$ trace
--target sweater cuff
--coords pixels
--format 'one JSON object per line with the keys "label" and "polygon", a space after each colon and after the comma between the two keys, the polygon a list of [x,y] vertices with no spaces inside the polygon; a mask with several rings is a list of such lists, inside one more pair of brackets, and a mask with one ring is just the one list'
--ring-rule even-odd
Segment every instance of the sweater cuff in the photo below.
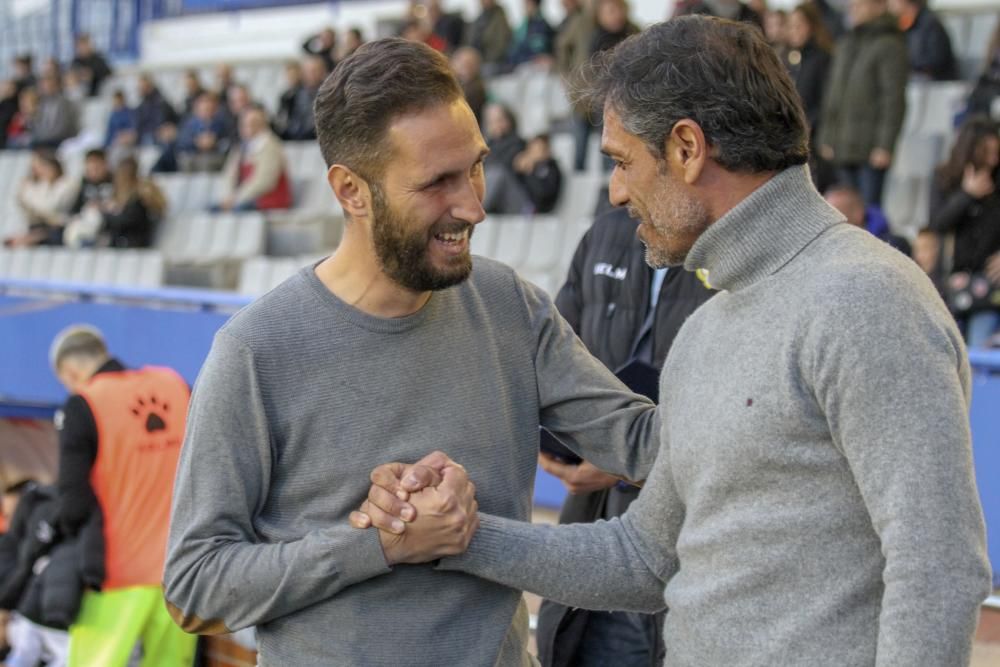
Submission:
{"label": "sweater cuff", "polygon": [[504,529],[505,520],[496,516],[480,513],[480,524],[466,552],[460,555],[442,558],[435,569],[441,571],[458,571],[476,575],[495,570],[499,566],[509,566],[511,559],[510,547],[512,539],[510,531]]}
{"label": "sweater cuff", "polygon": [[328,534],[325,545],[334,560],[334,565],[343,581],[342,587],[349,586],[392,571],[385,559],[378,532],[376,528],[360,529],[351,528],[346,540],[343,532]]}

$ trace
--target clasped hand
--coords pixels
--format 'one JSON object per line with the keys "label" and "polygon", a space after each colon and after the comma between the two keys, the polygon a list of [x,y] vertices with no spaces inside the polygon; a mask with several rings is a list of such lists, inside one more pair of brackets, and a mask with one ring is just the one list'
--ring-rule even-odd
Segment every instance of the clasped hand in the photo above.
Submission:
{"label": "clasped hand", "polygon": [[479,524],[478,504],[475,498],[475,486],[469,479],[465,469],[442,452],[434,452],[414,464],[390,463],[379,466],[372,471],[368,497],[357,511],[350,513],[350,524],[357,529],[378,529],[387,564],[428,562],[442,557],[460,554],[466,550]]}

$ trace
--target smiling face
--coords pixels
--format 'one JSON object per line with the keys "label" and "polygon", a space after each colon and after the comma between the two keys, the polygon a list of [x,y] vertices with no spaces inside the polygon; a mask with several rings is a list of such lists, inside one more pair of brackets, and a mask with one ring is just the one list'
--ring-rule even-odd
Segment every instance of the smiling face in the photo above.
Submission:
{"label": "smiling face", "polygon": [[639,138],[625,130],[617,113],[610,107],[605,107],[602,150],[614,160],[615,164],[609,187],[609,194],[612,205],[627,207],[631,216],[641,222],[637,234],[646,247],[646,262],[654,268],[682,265],[695,241],[712,222],[706,207],[677,176],[672,175],[668,162],[670,158],[658,159]]}
{"label": "smiling face", "polygon": [[462,99],[398,118],[389,125],[386,140],[392,155],[379,184],[372,184],[372,239],[375,255],[384,273],[403,287],[418,292],[442,289],[464,281],[471,272],[470,240],[474,227],[486,217],[481,204],[485,190],[483,164],[487,149],[471,110]]}

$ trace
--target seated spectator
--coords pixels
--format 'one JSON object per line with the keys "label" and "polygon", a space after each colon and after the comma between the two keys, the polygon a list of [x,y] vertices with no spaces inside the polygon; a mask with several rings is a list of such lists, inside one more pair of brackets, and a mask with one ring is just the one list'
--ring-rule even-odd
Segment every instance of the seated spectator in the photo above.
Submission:
{"label": "seated spectator", "polygon": [[76,618],[81,606],[84,589],[100,587],[105,575],[103,529],[100,513],[92,513],[78,535],[69,538],[62,531],[58,521],[59,498],[54,487],[40,486],[29,480],[22,480],[4,490],[5,505],[13,497],[15,501],[10,528],[0,539],[0,608],[14,611],[8,630],[11,652],[5,664],[13,666],[35,665],[41,662],[54,667],[66,665],[69,639],[66,629]]}
{"label": "seated spectator", "polygon": [[514,32],[508,56],[508,63],[512,68],[552,56],[555,31],[543,16],[539,0],[524,0],[525,16],[521,23]]}
{"label": "seated spectator", "polygon": [[320,86],[328,74],[324,61],[320,58],[313,56],[305,59],[302,69],[303,75],[303,84],[294,97],[285,132],[284,139],[293,141],[312,140],[316,138],[315,122],[313,115],[313,104]]}
{"label": "seated spectator", "polygon": [[983,62],[982,70],[968,99],[968,113],[973,114],[983,114],[994,116],[993,109],[993,101],[1000,96],[1000,23],[999,21],[991,37]]}
{"label": "seated spectator", "polygon": [[748,5],[740,0],[695,0],[686,4],[683,14],[696,14],[712,16],[743,22],[753,23],[763,30],[764,26],[762,16]]}
{"label": "seated spectator", "polygon": [[482,114],[486,101],[486,89],[481,72],[481,58],[478,52],[469,46],[456,49],[451,58],[451,66],[462,88],[466,100],[473,112],[478,122],[482,125]]}
{"label": "seated spectator", "polygon": [[101,210],[102,216],[102,224],[97,241],[100,246],[119,248],[146,248],[152,245],[156,224],[162,217],[166,209],[166,202],[161,190],[151,181],[140,178],[138,165],[134,158],[126,157],[116,167],[113,179],[113,194],[111,199],[105,202]]}
{"label": "seated spectator", "polygon": [[38,148],[57,148],[64,141],[76,135],[79,130],[79,113],[77,107],[63,94],[59,77],[51,73],[46,73],[41,78],[39,85],[39,102],[38,111],[32,126],[32,146]]}
{"label": "seated spectator", "polygon": [[484,76],[490,77],[502,71],[506,63],[506,59],[510,46],[512,34],[504,9],[494,0],[480,0],[482,10],[478,17],[469,25],[466,44],[477,50],[482,56]]}
{"label": "seated spectator", "polygon": [[31,54],[22,54],[15,57],[12,64],[13,76],[13,80],[18,94],[26,88],[35,87],[37,82],[34,74],[33,57]]}
{"label": "seated spectator", "polygon": [[112,75],[112,70],[103,56],[95,50],[88,34],[79,34],[75,42],[75,55],[72,61],[71,65],[81,78],[82,82],[87,86],[89,96],[93,97],[99,94],[102,82]]}
{"label": "seated spectator", "polygon": [[549,213],[553,210],[561,192],[562,178],[560,168],[552,156],[548,136],[540,135],[529,141],[525,149],[514,158],[512,169],[499,171],[492,180],[483,203],[484,208],[488,213],[519,214]]}
{"label": "seated spectator", "polygon": [[175,111],[162,95],[151,75],[145,73],[139,76],[138,85],[140,101],[135,111],[136,130],[138,137],[138,142],[142,145],[151,145],[157,143],[158,135],[162,126],[177,123],[177,116]]}
{"label": "seated spectator", "polygon": [[890,227],[886,217],[880,208],[874,205],[866,205],[860,191],[849,185],[838,184],[827,189],[824,194],[826,201],[846,217],[849,224],[865,229],[873,235],[909,256],[911,252],[910,245],[906,239],[891,233]]}
{"label": "seated spectator", "polygon": [[302,69],[298,62],[292,61],[285,65],[286,88],[281,94],[273,121],[274,132],[282,139],[289,139],[288,132],[289,125],[295,106],[295,102],[300,90],[303,86]]}
{"label": "seated spectator", "polygon": [[996,124],[982,116],[972,116],[963,123],[948,159],[937,171],[932,185],[929,228],[939,234],[954,234],[951,274],[947,279],[949,304],[965,334],[969,347],[983,347],[1000,327],[1000,307],[990,300],[993,294],[1000,296],[1000,198],[996,188],[997,171],[1000,164],[1000,138]]}
{"label": "seated spectator", "polygon": [[112,95],[112,107],[108,119],[104,147],[108,149],[123,146],[130,147],[135,145],[138,137],[135,111],[128,106],[124,93],[120,90],[115,90]]}
{"label": "seated spectator", "polygon": [[0,81],[0,149],[6,148],[7,132],[12,121],[18,112],[17,86],[13,80]]}
{"label": "seated spectator", "polygon": [[311,36],[306,39],[302,46],[303,51],[307,54],[321,58],[327,71],[332,71],[336,64],[336,60],[337,40],[335,30],[331,27],[326,27],[317,34]]}
{"label": "seated spectator", "polygon": [[509,108],[501,104],[491,103],[485,107],[485,138],[491,153],[486,157],[485,164],[487,172],[494,166],[512,169],[514,160],[525,148],[525,141],[517,134],[516,119]]}
{"label": "seated spectator", "polygon": [[444,52],[450,54],[461,45],[465,29],[465,23],[460,13],[445,12],[440,0],[428,0],[426,7],[426,15],[432,27],[432,31],[444,44]]}
{"label": "seated spectator", "polygon": [[217,99],[213,93],[204,93],[196,102],[193,116],[185,120],[179,131],[176,141],[177,162],[182,171],[217,171],[223,165],[228,147],[228,129]]}
{"label": "seated spectator", "polygon": [[91,149],[85,154],[83,175],[76,187],[75,195],[69,208],[70,215],[76,215],[89,205],[100,207],[112,197],[113,191],[112,178],[106,153],[99,149]]}
{"label": "seated spectator", "polygon": [[229,90],[238,83],[235,79],[234,70],[230,64],[225,62],[217,64],[215,72],[216,82],[215,92],[219,100],[225,100],[228,98]]}
{"label": "seated spectator", "polygon": [[292,195],[286,162],[281,143],[268,126],[266,112],[256,107],[244,111],[239,120],[241,142],[239,148],[231,151],[223,171],[223,180],[225,191],[222,201],[214,208],[224,211],[243,211],[285,209],[292,206]]}
{"label": "seated spectator", "polygon": [[363,34],[359,28],[355,27],[348,30],[340,52],[340,56],[338,60],[342,60],[356,51],[364,42]]}
{"label": "seated spectator", "polygon": [[37,116],[39,101],[35,87],[23,88],[18,96],[18,110],[8,124],[6,132],[6,147],[15,149],[22,148],[28,148],[32,145],[33,137],[33,129]]}
{"label": "seated spectator", "polygon": [[205,90],[200,80],[199,74],[196,69],[187,69],[184,75],[184,83],[185,97],[183,113],[182,115],[186,117],[192,114],[195,101]]}
{"label": "seated spectator", "polygon": [[927,7],[926,0],[889,0],[889,11],[897,17],[900,29],[905,35],[907,42],[911,72],[916,78],[939,81],[953,80],[959,77],[949,35],[936,14]]}
{"label": "seated spectator", "polygon": [[239,119],[244,111],[248,110],[254,104],[247,86],[240,84],[235,84],[229,88],[228,94],[224,105],[221,110],[226,124],[226,140],[230,146],[238,144],[240,140],[239,127]]}
{"label": "seated spectator", "polygon": [[79,107],[80,104],[84,103],[89,96],[89,86],[81,77],[78,71],[72,68],[68,68],[62,75],[62,86],[63,94],[72,102]]}
{"label": "seated spectator", "polygon": [[16,195],[17,203],[27,218],[28,230],[25,234],[5,240],[5,245],[12,246],[61,245],[63,229],[66,219],[66,215],[75,193],[73,184],[64,174],[61,164],[51,151],[35,151],[32,156],[30,171],[28,176],[19,187]]}

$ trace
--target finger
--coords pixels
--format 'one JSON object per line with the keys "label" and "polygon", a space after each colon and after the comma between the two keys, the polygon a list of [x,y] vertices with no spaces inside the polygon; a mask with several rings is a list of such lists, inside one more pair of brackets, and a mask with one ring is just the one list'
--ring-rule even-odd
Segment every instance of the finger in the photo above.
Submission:
{"label": "finger", "polygon": [[358,511],[350,512],[349,521],[352,527],[359,529],[366,529],[371,527],[371,518],[365,513]]}
{"label": "finger", "polygon": [[[388,492],[397,495],[401,493],[406,494],[401,486],[400,481],[406,469],[406,465],[398,462],[394,462],[377,466],[372,471],[370,475],[370,480],[373,485],[383,488]],[[402,497],[403,501],[409,498]]]}
{"label": "finger", "polygon": [[540,464],[544,471],[562,480],[566,480],[577,466],[563,463],[551,458],[540,459]]}
{"label": "finger", "polygon": [[405,492],[416,492],[429,487],[437,486],[441,482],[442,476],[437,468],[418,463],[406,468],[401,483],[401,490]]}
{"label": "finger", "polygon": [[372,526],[384,531],[394,534],[402,534],[405,530],[405,525],[403,521],[398,518],[388,514],[368,501],[365,501],[362,505],[360,511],[366,514],[370,517]]}
{"label": "finger", "polygon": [[368,501],[373,504],[386,513],[395,517],[403,519],[405,521],[412,521],[416,516],[416,512],[413,506],[408,503],[401,500],[393,494],[380,487],[372,485],[369,490]]}
{"label": "finger", "polygon": [[449,466],[444,469],[441,482],[437,485],[439,490],[443,492],[449,492],[458,495],[467,491],[470,483],[467,473],[463,468],[453,466]]}

